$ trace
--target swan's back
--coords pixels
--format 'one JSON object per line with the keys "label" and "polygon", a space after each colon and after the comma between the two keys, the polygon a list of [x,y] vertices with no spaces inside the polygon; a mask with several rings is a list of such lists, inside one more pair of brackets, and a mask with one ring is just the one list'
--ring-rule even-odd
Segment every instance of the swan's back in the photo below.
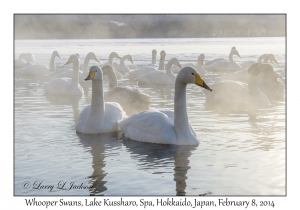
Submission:
{"label": "swan's back", "polygon": [[135,79],[138,83],[145,84],[160,84],[165,85],[163,84],[172,85],[175,83],[175,75],[173,78],[169,76],[169,75],[164,72],[156,70],[151,72],[150,72],[146,74],[140,76]]}
{"label": "swan's back", "polygon": [[141,113],[135,114],[128,118],[118,123],[127,138],[143,142],[155,143],[164,144],[178,144],[176,135],[174,127],[171,123],[172,121],[167,114],[163,113],[159,111],[142,111]]}

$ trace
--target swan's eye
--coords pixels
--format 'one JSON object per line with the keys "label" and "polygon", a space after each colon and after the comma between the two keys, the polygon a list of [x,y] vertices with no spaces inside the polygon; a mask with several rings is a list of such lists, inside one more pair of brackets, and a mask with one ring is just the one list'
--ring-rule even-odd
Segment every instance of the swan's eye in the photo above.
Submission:
{"label": "swan's eye", "polygon": [[97,70],[94,71],[97,72]]}
{"label": "swan's eye", "polygon": [[190,73],[193,75],[194,75],[194,73]]}

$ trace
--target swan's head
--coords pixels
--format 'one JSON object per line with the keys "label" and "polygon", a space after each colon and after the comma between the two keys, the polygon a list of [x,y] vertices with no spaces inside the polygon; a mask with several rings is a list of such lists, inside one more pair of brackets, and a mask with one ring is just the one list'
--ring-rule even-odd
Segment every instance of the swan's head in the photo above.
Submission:
{"label": "swan's head", "polygon": [[160,53],[160,57],[163,58],[167,57],[166,56],[166,53],[163,49]]}
{"label": "swan's head", "polygon": [[212,89],[208,87],[206,83],[205,83],[201,77],[194,68],[190,67],[183,67],[179,72],[176,79],[176,83],[179,79],[179,81],[184,84],[190,84],[188,83],[195,84],[204,88],[208,90],[212,91]]}
{"label": "swan's head", "polygon": [[200,54],[198,57],[198,60],[202,62],[202,65],[205,57],[205,55],[204,54]]}
{"label": "swan's head", "polygon": [[70,56],[68,60],[64,65],[67,65],[71,63],[75,64],[79,64],[80,59],[79,59],[77,55],[74,54]]}
{"label": "swan's head", "polygon": [[53,54],[53,56],[55,56],[61,59],[61,58],[58,52],[56,51],[54,51]]}
{"label": "swan's head", "polygon": [[108,65],[103,65],[105,66],[101,67],[103,75],[109,75],[110,73],[114,73],[113,67],[112,66],[107,64]]}
{"label": "swan's head", "polygon": [[273,62],[278,63],[274,55],[275,54],[268,54],[267,57],[267,59],[273,63]]}
{"label": "swan's head", "polygon": [[236,50],[236,47],[234,45],[231,49],[231,51],[234,50]]}
{"label": "swan's head", "polygon": [[[92,66],[91,68],[90,66],[89,74],[85,80],[87,81],[88,80],[102,80],[103,76],[102,71],[100,68],[101,67],[96,66]],[[107,66],[109,66],[108,64]]]}
{"label": "swan's head", "polygon": [[22,59],[27,60],[25,61],[30,62],[34,63],[34,62],[31,56],[31,53],[23,53],[19,55],[19,59],[21,60]]}
{"label": "swan's head", "polygon": [[95,54],[93,52],[89,52],[86,57],[90,59],[92,59],[98,62],[100,62],[97,58]]}
{"label": "swan's head", "polygon": [[80,58],[80,56],[77,52],[75,55],[79,58]]}
{"label": "swan's head", "polygon": [[124,61],[126,59],[127,59],[133,64],[132,56],[130,55],[127,55],[123,56]]}
{"label": "swan's head", "polygon": [[109,57],[112,58],[117,58],[121,59],[121,58],[116,52],[112,52]]}
{"label": "swan's head", "polygon": [[240,56],[238,51],[235,49],[234,48],[231,52],[234,54],[232,55],[236,55],[241,58],[241,56]]}
{"label": "swan's head", "polygon": [[152,54],[156,55],[157,53],[157,52],[154,48],[152,51]]}
{"label": "swan's head", "polygon": [[180,68],[182,68],[180,64],[178,59],[176,58],[171,58],[173,59],[169,60],[168,64],[169,62],[170,64],[178,66]]}

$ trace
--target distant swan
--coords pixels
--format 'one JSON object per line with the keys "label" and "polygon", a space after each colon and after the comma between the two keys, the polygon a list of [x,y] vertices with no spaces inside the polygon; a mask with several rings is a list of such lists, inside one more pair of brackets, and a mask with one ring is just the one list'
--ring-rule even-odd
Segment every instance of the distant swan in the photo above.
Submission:
{"label": "distant swan", "polygon": [[[259,62],[253,64],[249,67],[245,69],[229,74],[224,75],[222,76],[222,80],[231,80],[243,82],[247,83],[249,78],[248,69],[249,68],[256,68],[257,65],[263,63],[268,63],[268,61],[269,61],[273,62],[278,63],[273,54],[264,54],[263,57],[261,55],[258,60]],[[280,76],[282,75],[277,75]]]}
{"label": "distant swan", "polygon": [[211,90],[202,79],[193,67],[184,67],[178,74],[175,85],[174,110],[175,111],[167,110],[143,111],[124,120],[119,120],[118,123],[127,138],[138,141],[161,144],[188,145],[199,145],[196,134],[193,129],[188,120],[186,101],[186,87],[189,83],[198,85],[209,90]]}
{"label": "distant swan", "polygon": [[152,71],[163,70],[165,69],[165,65],[164,65],[166,54],[166,53],[163,49],[160,54],[160,58],[158,70],[157,68],[149,67],[143,67],[139,69],[132,71],[128,73],[129,77],[129,79],[134,79],[138,77],[139,76],[143,75]]}
{"label": "distant swan", "polygon": [[156,68],[157,70],[158,66],[156,63],[156,58],[157,52],[154,48],[152,51],[152,60],[151,64],[146,65],[145,67]]}
{"label": "distant swan", "polygon": [[240,64],[242,68],[243,69],[248,68],[252,65],[256,63],[268,63],[266,62],[271,61],[273,64],[273,62],[278,63],[276,59],[275,58],[274,54],[264,54],[260,56],[259,55],[257,62],[251,61],[246,61],[242,63],[240,63]]}
{"label": "distant swan", "polygon": [[[96,56],[93,52],[89,52],[86,56],[82,67],[82,72],[79,71],[79,83],[84,83],[86,84],[85,78],[87,78],[84,76],[88,74],[88,65],[90,61],[91,60],[95,60],[93,61],[99,62],[99,61]],[[63,73],[57,74],[53,76],[49,76],[48,78],[64,78],[64,77],[68,78],[72,78],[73,76],[73,70],[69,69],[67,71],[66,69]],[[76,56],[79,58],[79,55]]]}
{"label": "distant swan", "polygon": [[[205,66],[209,66],[220,61],[225,60],[227,59],[221,58],[217,58],[206,62],[205,65]],[[232,50],[236,50],[236,47],[232,47],[231,50],[232,52]]]}
{"label": "distant swan", "polygon": [[214,72],[224,73],[228,73],[241,70],[242,69],[240,65],[236,63],[233,59],[233,55],[237,55],[239,58],[240,56],[237,50],[236,49],[232,49],[229,55],[229,61],[225,60],[220,61],[211,65],[205,68],[208,70]]}
{"label": "distant swan", "polygon": [[114,67],[114,69],[120,73],[124,74],[129,72],[129,68],[125,65],[124,61],[127,60],[128,60],[133,64],[132,56],[130,55],[125,55],[125,57],[124,55],[120,61],[120,64],[113,63]]}
{"label": "distant swan", "polygon": [[117,122],[119,120],[123,120],[127,117],[121,106],[117,103],[111,102],[105,102],[103,95],[103,79],[102,70],[97,66],[91,66],[89,74],[86,80],[92,80],[92,98],[91,105],[87,105],[81,112],[78,118],[78,122],[76,126],[76,131],[83,133],[95,134],[100,133],[108,133],[117,131],[121,130]]}
{"label": "distant swan", "polygon": [[172,74],[171,67],[172,65],[176,65],[181,68],[181,66],[177,58],[172,58],[168,63],[165,72],[157,70],[152,71],[146,74],[140,76],[135,79],[140,84],[144,84],[163,85],[174,85],[176,77],[173,73]]}
{"label": "distant swan", "polygon": [[247,110],[254,113],[257,109],[266,108],[270,105],[270,101],[268,97],[262,92],[261,87],[258,83],[259,78],[265,75],[273,75],[273,79],[275,78],[272,67],[268,64],[258,66],[258,67],[249,71],[250,76],[249,77],[248,85],[244,83],[233,81],[224,81],[216,83],[210,86],[215,90],[212,92],[204,91],[206,99],[205,106],[209,109],[215,109],[222,112],[229,113],[239,113]]}
{"label": "distant swan", "polygon": [[79,58],[74,54],[69,57],[69,58],[65,65],[72,63],[73,63],[73,74],[72,79],[66,78],[56,78],[52,79],[47,83],[45,85],[45,91],[50,94],[61,95],[75,95],[82,96],[83,94],[83,90],[79,83],[78,73],[79,71]]}
{"label": "distant swan", "polygon": [[149,106],[152,101],[151,97],[148,95],[141,92],[140,90],[129,87],[118,87],[118,85],[116,77],[114,72],[111,66],[107,65],[106,65],[102,67],[103,75],[107,75],[109,80],[109,88],[111,89],[104,94],[105,101],[115,102],[120,104],[122,108],[126,111],[127,114],[135,113],[144,110],[149,109]]}
{"label": "distant swan", "polygon": [[35,76],[44,76],[50,73],[51,72],[55,71],[55,64],[54,66],[55,57],[60,57],[57,51],[54,51],[51,56],[49,67],[49,68],[43,65],[35,64],[16,70],[16,74],[20,76],[24,75]]}
{"label": "distant swan", "polygon": [[[181,64],[182,67],[190,66],[196,69],[199,74],[201,75],[205,74],[205,69],[204,71],[203,63],[205,56],[204,54],[200,54],[198,57],[197,63],[196,64],[194,63],[189,63]],[[177,69],[173,70],[174,73],[178,73],[180,70],[180,68],[175,68]]]}
{"label": "distant swan", "polygon": [[21,53],[18,60],[15,60],[14,66],[16,70],[17,69],[18,69],[26,67],[35,63],[35,61],[34,56],[30,53]]}
{"label": "distant swan", "polygon": [[[113,67],[114,67],[113,64],[113,58],[123,59],[115,52],[112,52],[109,56],[108,62],[107,64]],[[123,78],[122,74],[117,71],[114,69],[114,71],[118,80],[119,80]],[[106,65],[105,63],[104,65]]]}

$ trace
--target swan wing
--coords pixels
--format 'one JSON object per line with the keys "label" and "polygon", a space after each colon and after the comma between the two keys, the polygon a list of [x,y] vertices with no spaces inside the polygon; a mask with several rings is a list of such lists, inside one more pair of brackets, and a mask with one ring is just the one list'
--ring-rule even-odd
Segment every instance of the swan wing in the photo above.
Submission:
{"label": "swan wing", "polygon": [[175,81],[171,81],[173,80],[165,73],[161,71],[155,70],[157,71],[150,72],[146,74],[140,76],[135,79],[136,81],[137,79],[138,83],[147,84],[174,84]]}
{"label": "swan wing", "polygon": [[163,112],[154,110],[155,111],[143,111],[137,114],[135,114],[128,118],[122,121],[118,121],[119,125],[127,138],[138,141],[145,142],[163,144],[177,144],[177,139],[174,127],[170,122],[169,116]]}

